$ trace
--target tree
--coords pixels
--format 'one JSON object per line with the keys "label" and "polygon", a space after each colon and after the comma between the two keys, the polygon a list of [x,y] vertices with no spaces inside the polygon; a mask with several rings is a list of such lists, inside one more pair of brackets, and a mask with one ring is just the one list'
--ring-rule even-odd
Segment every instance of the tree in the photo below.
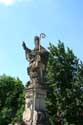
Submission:
{"label": "tree", "polygon": [[48,114],[49,121],[49,125],[83,125],[83,86],[83,66],[82,62],[80,62],[78,58],[74,55],[73,51],[70,49],[69,48],[65,49],[64,44],[59,41],[58,46],[53,46],[55,45],[50,44],[49,49],[49,57],[46,74],[46,83],[48,90],[46,102],[46,106]]}
{"label": "tree", "polygon": [[10,123],[14,123],[16,121],[20,120],[22,116],[23,110],[24,97],[23,96],[24,87],[22,83],[18,78],[16,79],[9,76],[3,75],[4,76],[0,76],[0,125],[8,125]]}

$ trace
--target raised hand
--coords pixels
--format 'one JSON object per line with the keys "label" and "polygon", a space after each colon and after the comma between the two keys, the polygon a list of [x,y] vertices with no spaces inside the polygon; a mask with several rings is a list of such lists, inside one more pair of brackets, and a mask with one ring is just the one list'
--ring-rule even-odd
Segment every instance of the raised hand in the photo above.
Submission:
{"label": "raised hand", "polygon": [[25,42],[23,41],[22,45],[24,50],[26,50],[27,47],[26,46]]}

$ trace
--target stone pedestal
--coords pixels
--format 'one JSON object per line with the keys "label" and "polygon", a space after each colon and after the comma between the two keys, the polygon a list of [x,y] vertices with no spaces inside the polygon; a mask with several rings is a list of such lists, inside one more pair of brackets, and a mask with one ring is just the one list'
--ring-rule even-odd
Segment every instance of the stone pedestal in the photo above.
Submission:
{"label": "stone pedestal", "polygon": [[46,91],[41,85],[35,85],[37,86],[30,85],[26,88],[25,93],[25,110],[23,114],[23,120],[26,124],[27,125],[46,125],[46,116],[45,105]]}

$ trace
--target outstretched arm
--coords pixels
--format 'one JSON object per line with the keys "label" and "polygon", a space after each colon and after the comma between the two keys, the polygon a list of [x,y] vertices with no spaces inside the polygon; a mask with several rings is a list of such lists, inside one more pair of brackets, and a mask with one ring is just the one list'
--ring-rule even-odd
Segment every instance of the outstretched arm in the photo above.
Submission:
{"label": "outstretched arm", "polygon": [[28,48],[27,47],[24,41],[23,41],[22,45],[24,50],[28,52],[29,53],[32,51]]}
{"label": "outstretched arm", "polygon": [[26,50],[27,47],[26,46],[25,42],[23,41],[22,45],[24,50]]}
{"label": "outstretched arm", "polygon": [[24,41],[23,40],[23,45],[22,43],[23,48],[25,51],[25,56],[27,60],[31,58],[30,57],[31,49],[27,48],[27,47]]}

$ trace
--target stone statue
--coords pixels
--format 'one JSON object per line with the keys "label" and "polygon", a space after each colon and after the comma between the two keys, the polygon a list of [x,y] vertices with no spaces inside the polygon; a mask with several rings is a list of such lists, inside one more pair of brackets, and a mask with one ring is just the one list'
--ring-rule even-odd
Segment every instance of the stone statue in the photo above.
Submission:
{"label": "stone statue", "polygon": [[45,48],[40,45],[40,37],[36,36],[35,35],[34,42],[35,46],[33,50],[29,49],[26,45],[24,41],[22,45],[24,50],[25,50],[25,54],[26,58],[29,63],[29,65],[27,69],[27,72],[30,77],[30,81],[29,81],[26,89],[25,102],[25,110],[23,114],[23,120],[26,125],[47,125],[42,122],[44,122],[46,118],[44,106],[44,102],[46,94],[46,89],[45,91],[43,87],[44,79],[44,74],[46,67],[46,66],[48,59],[48,52]]}
{"label": "stone statue", "polygon": [[43,80],[43,73],[45,69],[46,64],[48,59],[48,52],[45,48],[40,45],[40,38],[37,36],[35,36],[34,40],[35,46],[36,47],[32,50],[26,47],[26,45],[24,41],[23,43],[23,47],[25,51],[25,54],[26,58],[29,62],[29,68],[28,66],[27,71],[32,81],[35,77],[36,79],[36,83],[38,83],[42,84]]}

